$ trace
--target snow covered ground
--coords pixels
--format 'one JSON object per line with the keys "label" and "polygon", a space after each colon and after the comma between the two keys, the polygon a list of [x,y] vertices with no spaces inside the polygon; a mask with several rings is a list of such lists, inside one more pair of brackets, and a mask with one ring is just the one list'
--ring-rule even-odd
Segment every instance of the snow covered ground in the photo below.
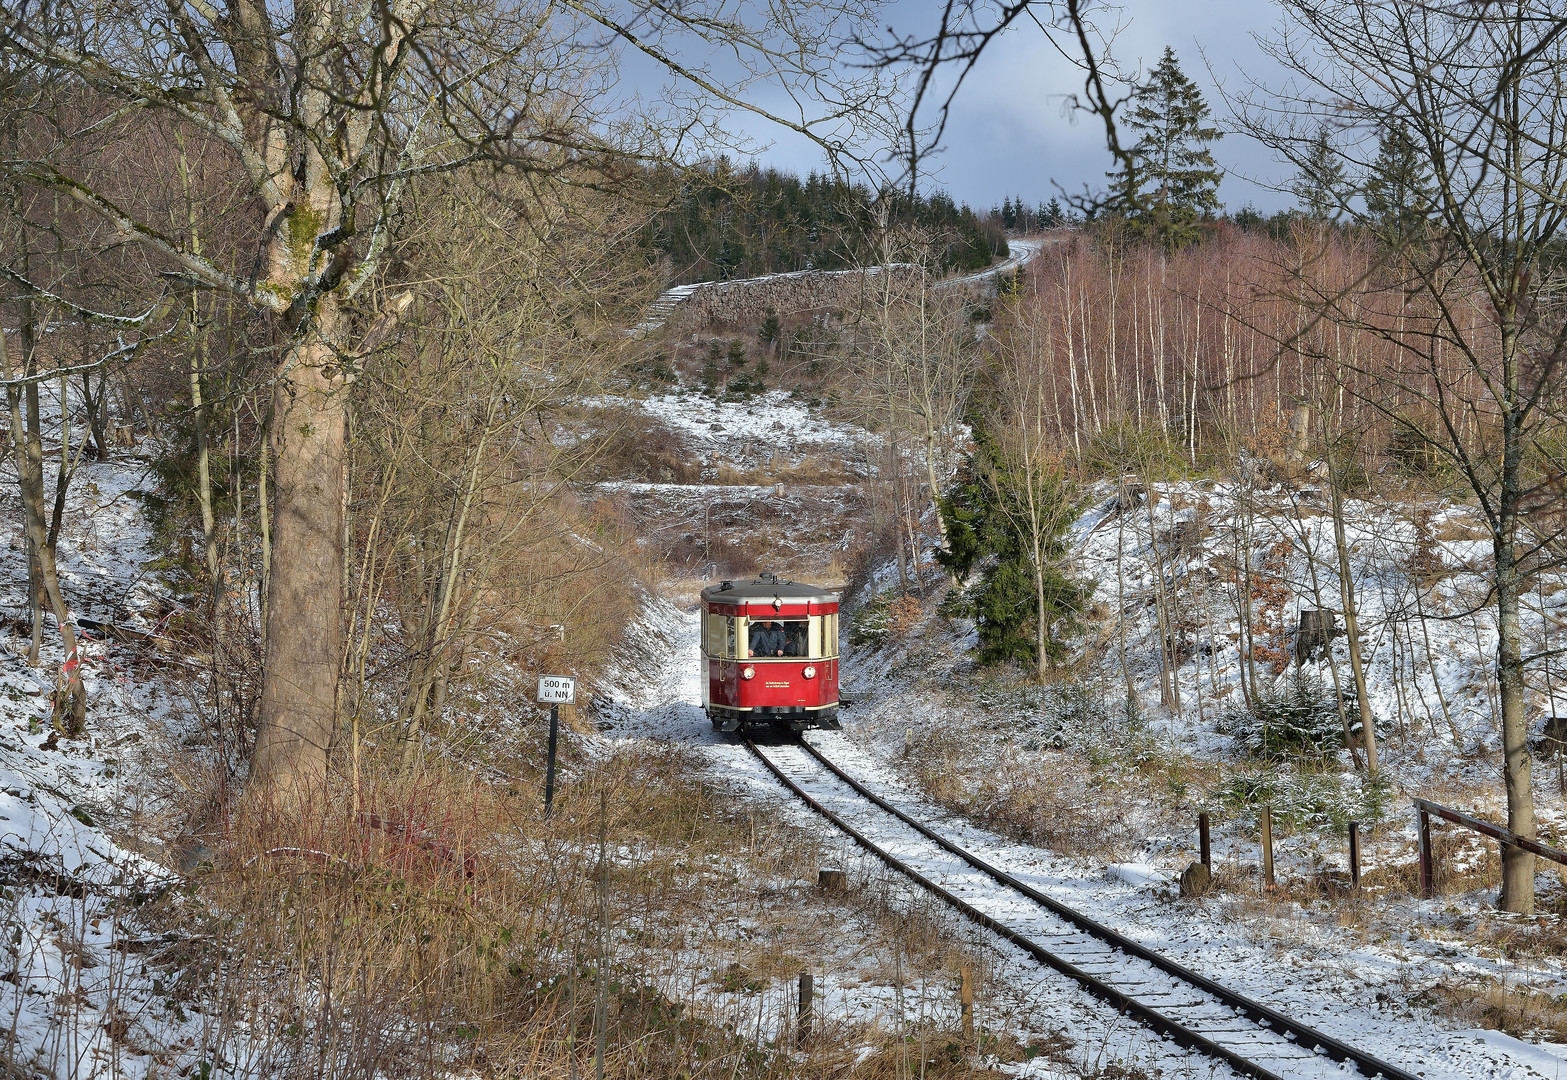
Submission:
{"label": "snow covered ground", "polygon": [[692,390],[653,396],[634,403],[622,400],[604,403],[630,405],[677,433],[690,454],[700,461],[722,461],[748,468],[763,466],[776,459],[795,466],[808,455],[829,453],[840,459],[846,450],[858,448],[862,457],[867,449],[880,446],[880,438],[851,424],[825,418],[785,391],[774,390],[745,401],[719,401]]}
{"label": "snow covered ground", "polygon": [[[0,606],[10,621],[0,642],[0,966],[0,1028],[15,1075],[69,1078],[164,1076],[194,1064],[188,1052],[209,1019],[173,1005],[150,955],[167,942],[144,940],[131,918],[138,900],[173,883],[176,854],[159,843],[177,780],[179,756],[168,754],[168,740],[195,732],[183,719],[185,702],[153,665],[169,661],[91,631],[84,633],[82,672],[89,699],[87,734],[77,741],[54,736],[50,724],[50,698],[63,656],[51,630],[36,668],[26,663],[27,625],[14,620],[26,610],[26,566],[14,480],[0,481]],[[85,462],[70,490],[60,549],[64,590],[74,615],[151,633],[175,604],[149,572],[148,528],[130,492],[149,482],[143,461]]]}
{"label": "snow covered ground", "polygon": [[[1251,560],[1258,679],[1266,686],[1286,681],[1300,610],[1341,608],[1338,566],[1327,494],[1317,482],[1281,483],[1248,489],[1224,481],[1202,480],[1150,486],[1149,496],[1122,512],[1113,493],[1104,496],[1072,528],[1074,570],[1094,584],[1093,600],[1105,611],[1102,633],[1126,637],[1128,666],[1144,693],[1143,712],[1184,737],[1201,738],[1224,710],[1239,703],[1243,663],[1236,567],[1240,558]],[[1346,498],[1344,516],[1370,702],[1388,751],[1383,762],[1400,780],[1427,781],[1428,770],[1451,764],[1460,769],[1499,747],[1499,721],[1493,693],[1496,617],[1484,573],[1491,545],[1474,508],[1412,494],[1407,498]],[[1157,699],[1159,656],[1154,577],[1162,563],[1188,656],[1177,670],[1183,706],[1178,718]],[[1567,575],[1548,571],[1522,608],[1523,629],[1531,651],[1558,648],[1567,632]],[[1567,667],[1559,658],[1533,666],[1528,709],[1532,721],[1567,713]],[[1351,688],[1347,642],[1340,632],[1332,648],[1340,685]],[[1416,761],[1414,754],[1435,739],[1460,751]],[[1329,687],[1334,679],[1321,653],[1304,667]]]}
{"label": "snow covered ground", "polygon": [[[1284,911],[1270,921],[1242,923],[1226,905],[1178,902],[1169,869],[1145,863],[1098,865],[1007,840],[946,813],[910,791],[890,764],[860,743],[876,733],[863,729],[850,709],[844,734],[814,733],[807,737],[843,768],[889,800],[982,857],[1022,877],[1036,887],[1135,938],[1333,1034],[1429,1077],[1557,1077],[1567,1069],[1567,1047],[1528,1044],[1493,1031],[1453,1029],[1413,996],[1414,989],[1441,978],[1518,977],[1517,966],[1500,956],[1488,957],[1435,948],[1416,932],[1369,942],[1298,912]],[[668,645],[668,661],[655,676],[618,695],[603,737],[613,740],[659,739],[689,743],[707,757],[711,776],[738,796],[760,801],[804,828],[822,828],[808,809],[794,801],[743,747],[714,733],[700,710],[697,615],[688,600],[650,608],[649,623]],[[1105,1047],[1108,1059],[1177,1075],[1210,1075],[1210,1063],[1192,1061],[1126,1021],[1114,1017],[1065,978],[1043,970],[1012,947],[993,941],[997,963],[990,1007],[1026,1040],[1064,1031],[1081,1046]],[[821,983],[830,1010],[890,1009],[895,999],[888,986],[864,986],[853,963],[854,943],[846,936],[838,956],[826,958]],[[951,858],[935,856],[936,872],[961,879],[972,896],[993,888],[971,872],[945,865]],[[875,872],[847,840],[835,840],[843,862],[867,876]],[[1047,1075],[1060,1064],[1044,1061],[1021,1067],[1020,1075]],[[850,980],[836,977],[839,970],[857,972]]]}

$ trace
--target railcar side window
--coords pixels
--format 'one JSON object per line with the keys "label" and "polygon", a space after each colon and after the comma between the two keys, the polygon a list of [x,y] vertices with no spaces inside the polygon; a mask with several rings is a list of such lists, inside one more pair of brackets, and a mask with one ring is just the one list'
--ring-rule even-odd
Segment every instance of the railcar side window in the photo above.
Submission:
{"label": "railcar side window", "polygon": [[739,648],[737,638],[739,619],[732,617],[726,619],[727,628],[726,649],[724,655],[728,657],[735,657],[743,654],[743,649]]}
{"label": "railcar side window", "polygon": [[725,624],[732,621],[721,615],[709,614],[707,617],[705,650],[709,656],[720,656],[724,655],[726,636]]}

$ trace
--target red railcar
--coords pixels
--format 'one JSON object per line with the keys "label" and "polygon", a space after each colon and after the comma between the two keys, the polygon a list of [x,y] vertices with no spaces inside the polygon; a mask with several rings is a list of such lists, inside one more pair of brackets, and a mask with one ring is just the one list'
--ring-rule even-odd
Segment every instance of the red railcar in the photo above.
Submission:
{"label": "red railcar", "polygon": [[714,727],[727,732],[764,725],[783,727],[798,732],[810,727],[838,728],[838,594],[819,587],[780,580],[775,574],[763,573],[753,580],[727,581],[704,588],[701,593],[702,621],[703,705]]}

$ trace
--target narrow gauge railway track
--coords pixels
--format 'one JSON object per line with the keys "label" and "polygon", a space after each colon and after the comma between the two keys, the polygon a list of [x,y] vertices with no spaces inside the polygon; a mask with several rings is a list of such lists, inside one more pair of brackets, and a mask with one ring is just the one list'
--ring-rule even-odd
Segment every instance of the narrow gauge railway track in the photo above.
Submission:
{"label": "narrow gauge railway track", "polygon": [[[960,847],[876,795],[803,740],[764,749],[748,738],[745,745],[783,785],[862,847],[970,919],[1011,942],[1039,962],[1071,978],[1094,995],[1184,1048],[1224,1062],[1238,1073],[1264,1080],[1343,1075],[1346,1064],[1364,1075],[1389,1080],[1419,1080],[1416,1076],[1233,990],[1083,915]],[[1020,896],[1030,902],[1032,929],[1026,934],[981,907],[987,897],[971,888],[972,901],[934,879],[929,864],[923,871],[912,864],[909,850],[940,863],[943,852],[1002,886],[1011,901]],[[895,854],[806,789],[849,790],[857,807],[874,806],[882,833],[891,832],[904,854]]]}

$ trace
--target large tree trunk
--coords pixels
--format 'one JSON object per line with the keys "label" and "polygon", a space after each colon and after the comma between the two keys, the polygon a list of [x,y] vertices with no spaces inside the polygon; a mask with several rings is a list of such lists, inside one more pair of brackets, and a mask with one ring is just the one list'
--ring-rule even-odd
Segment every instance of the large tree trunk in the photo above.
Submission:
{"label": "large tree trunk", "polygon": [[[1511,534],[1514,530],[1508,527],[1496,540],[1498,634],[1497,669],[1501,715],[1509,830],[1528,839],[1536,836],[1532,794],[1532,763],[1528,749],[1520,609],[1521,576],[1518,571]],[[1517,846],[1503,847],[1502,887],[1499,906],[1508,912],[1533,913],[1535,855]]]}
{"label": "large tree trunk", "polygon": [[[1519,351],[1516,327],[1504,323],[1501,339],[1502,372],[1505,387],[1499,503],[1492,531],[1498,616],[1497,673],[1500,703],[1509,830],[1531,840],[1536,834],[1532,794],[1532,763],[1527,742],[1528,722],[1525,713],[1525,672],[1520,614],[1520,600],[1529,583],[1518,556],[1520,483],[1525,437],[1521,429]],[[1503,847],[1503,878],[1499,905],[1504,911],[1533,913],[1535,855],[1512,845]]]}
{"label": "large tree trunk", "polygon": [[329,296],[320,299],[311,333],[291,351],[273,395],[272,444],[274,467],[274,561],[268,577],[264,680],[252,774],[260,789],[286,799],[312,796],[323,781],[336,724],[337,682],[341,655],[342,495],[348,389],[328,342],[338,327],[335,299]]}

